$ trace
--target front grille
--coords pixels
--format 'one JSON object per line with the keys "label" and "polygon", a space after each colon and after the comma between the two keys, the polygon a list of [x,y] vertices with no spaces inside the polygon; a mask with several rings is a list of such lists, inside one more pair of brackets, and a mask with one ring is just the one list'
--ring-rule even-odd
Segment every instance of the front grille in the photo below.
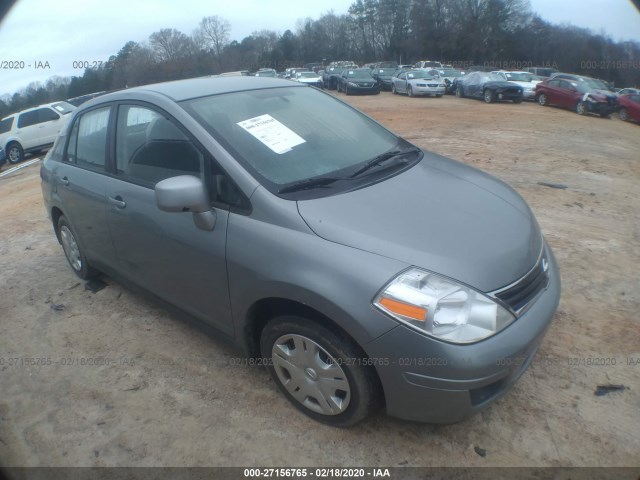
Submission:
{"label": "front grille", "polygon": [[549,279],[548,276],[548,263],[544,253],[534,268],[517,282],[505,288],[494,293],[494,296],[510,307],[514,312],[519,313],[524,310],[533,299],[537,296],[539,292],[547,287]]}

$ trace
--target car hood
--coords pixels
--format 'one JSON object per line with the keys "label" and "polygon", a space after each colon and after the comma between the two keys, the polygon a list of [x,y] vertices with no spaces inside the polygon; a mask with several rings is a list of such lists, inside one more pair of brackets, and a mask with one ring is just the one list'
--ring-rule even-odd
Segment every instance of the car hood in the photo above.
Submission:
{"label": "car hood", "polygon": [[361,78],[356,79],[350,78],[352,79],[347,78],[345,82],[349,82],[354,83],[358,85],[372,85],[376,83],[376,81],[373,77],[370,79],[359,79]]}
{"label": "car hood", "polygon": [[464,164],[430,153],[425,153],[424,159],[408,170],[386,180],[361,189],[333,196],[297,202],[300,215],[317,235],[327,240],[398,260],[453,278],[485,292],[492,291],[509,284],[523,276],[535,265],[542,249],[542,237],[538,224],[526,203],[513,189],[497,179]]}

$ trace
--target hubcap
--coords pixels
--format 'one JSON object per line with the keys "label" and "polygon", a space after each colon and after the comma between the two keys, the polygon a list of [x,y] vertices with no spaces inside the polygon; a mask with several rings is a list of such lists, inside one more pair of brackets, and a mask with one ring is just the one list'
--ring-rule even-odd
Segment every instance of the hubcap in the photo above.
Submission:
{"label": "hubcap", "polygon": [[18,148],[14,146],[9,149],[8,154],[9,158],[11,162],[17,162],[20,158],[20,152]]}
{"label": "hubcap", "polygon": [[350,387],[346,374],[335,359],[321,346],[309,338],[295,334],[291,334],[278,337],[272,348],[273,365],[279,381],[298,402],[314,412],[326,415],[336,415],[346,411],[350,401]]}
{"label": "hubcap", "polygon": [[73,235],[68,227],[63,225],[60,230],[60,232],[63,249],[68,260],[74,270],[79,271],[82,269],[82,264],[80,252],[79,248],[75,239]]}

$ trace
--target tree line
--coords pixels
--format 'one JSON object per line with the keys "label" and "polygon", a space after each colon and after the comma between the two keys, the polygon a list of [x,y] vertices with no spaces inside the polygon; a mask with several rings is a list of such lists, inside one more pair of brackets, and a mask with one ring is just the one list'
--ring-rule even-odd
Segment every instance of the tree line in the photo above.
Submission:
{"label": "tree line", "polygon": [[360,63],[388,60],[409,64],[422,59],[438,60],[465,69],[476,67],[519,69],[531,66],[544,66],[604,79],[619,87],[640,85],[640,41],[615,41],[608,35],[569,25],[551,24],[532,11],[528,0],[355,0],[344,15],[329,11],[316,19],[299,19],[295,28],[281,34],[271,30],[258,30],[239,41],[230,39],[231,24],[219,15],[204,17],[190,35],[171,28],[164,28],[151,34],[146,42],[129,41],[114,55],[96,68],[86,68],[82,76],[64,77],[56,76],[43,83],[34,81],[21,91],[0,100],[0,117],[36,105],[102,91],[106,91],[171,80],[242,70],[255,70],[263,66],[278,70],[310,62],[327,63],[334,60],[350,60]]}

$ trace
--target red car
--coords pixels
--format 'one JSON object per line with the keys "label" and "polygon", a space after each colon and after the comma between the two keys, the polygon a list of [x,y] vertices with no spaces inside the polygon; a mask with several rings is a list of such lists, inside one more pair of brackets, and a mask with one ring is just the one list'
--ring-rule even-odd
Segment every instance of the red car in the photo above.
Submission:
{"label": "red car", "polygon": [[589,113],[597,114],[603,117],[609,117],[610,114],[618,109],[618,100],[617,95],[611,92],[602,90],[597,81],[588,77],[572,76],[574,78],[554,78],[545,80],[536,85],[536,100],[541,105],[554,105],[571,109],[582,115]]}
{"label": "red car", "polygon": [[630,120],[634,120],[640,122],[640,94],[630,94],[619,96],[619,101],[620,109],[618,114],[620,119],[624,121]]}

